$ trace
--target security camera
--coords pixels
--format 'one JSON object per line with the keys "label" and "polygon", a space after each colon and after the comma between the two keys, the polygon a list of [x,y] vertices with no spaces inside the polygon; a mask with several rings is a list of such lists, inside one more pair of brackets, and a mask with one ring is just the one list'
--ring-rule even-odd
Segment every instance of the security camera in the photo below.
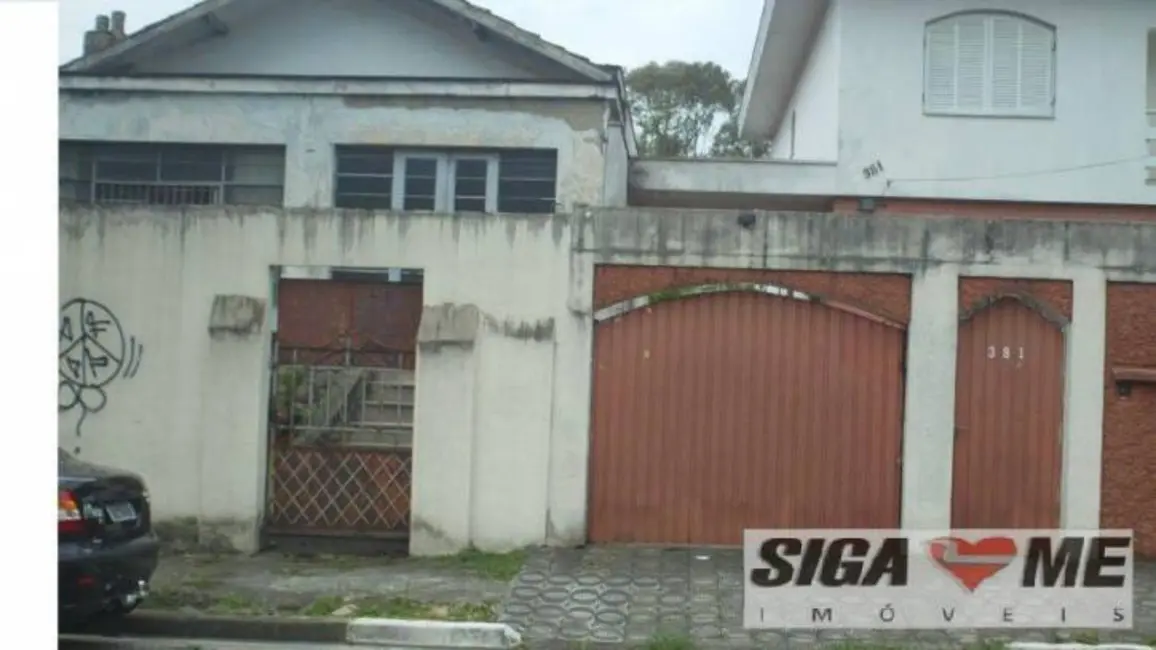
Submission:
{"label": "security camera", "polygon": [[744,229],[750,229],[756,224],[756,214],[750,211],[740,212],[737,218],[737,224]]}

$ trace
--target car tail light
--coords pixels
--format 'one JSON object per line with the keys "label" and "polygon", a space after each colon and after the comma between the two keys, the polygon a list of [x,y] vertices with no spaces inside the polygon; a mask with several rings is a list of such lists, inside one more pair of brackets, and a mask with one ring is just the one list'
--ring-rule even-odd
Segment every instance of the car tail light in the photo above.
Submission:
{"label": "car tail light", "polygon": [[62,490],[58,494],[58,533],[67,533],[71,534],[84,532],[85,527],[79,503],[72,491]]}

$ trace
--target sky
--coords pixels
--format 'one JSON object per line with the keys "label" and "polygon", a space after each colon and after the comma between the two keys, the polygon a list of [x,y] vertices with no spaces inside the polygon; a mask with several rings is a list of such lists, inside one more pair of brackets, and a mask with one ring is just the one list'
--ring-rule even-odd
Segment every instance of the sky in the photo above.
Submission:
{"label": "sky", "polygon": [[[477,4],[556,44],[600,63],[634,67],[651,61],[680,60],[713,60],[741,78],[746,75],[763,0],[471,0]],[[60,4],[59,62],[63,63],[80,55],[84,31],[92,28],[96,15],[119,9],[127,13],[127,31],[131,32],[194,4],[196,0],[63,0]]]}

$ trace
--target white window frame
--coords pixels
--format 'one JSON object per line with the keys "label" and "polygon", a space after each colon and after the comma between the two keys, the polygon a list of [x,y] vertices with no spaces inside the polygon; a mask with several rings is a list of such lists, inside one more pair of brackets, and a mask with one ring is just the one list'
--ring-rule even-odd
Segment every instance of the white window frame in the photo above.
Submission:
{"label": "white window frame", "polygon": [[394,171],[392,181],[391,202],[393,211],[404,211],[406,170],[408,159],[415,158],[436,160],[435,206],[433,212],[442,213],[453,213],[456,184],[456,166],[459,161],[473,160],[486,162],[486,180],[485,213],[496,213],[498,200],[498,170],[499,158],[498,154],[478,153],[457,153],[451,154],[413,150],[399,150],[394,153]]}
{"label": "white window frame", "polygon": [[[1045,119],[1054,119],[1056,102],[1058,34],[1055,26],[1023,14],[1014,12],[993,10],[974,10],[954,13],[938,17],[925,23],[923,45],[923,111],[926,116],[973,117],[999,117]],[[994,52],[994,41],[991,21],[996,18],[1006,18],[1032,24],[1049,31],[1051,38],[1051,50],[1049,74],[1049,100],[1045,106],[1013,109],[992,107]],[[966,17],[980,17],[985,19],[985,29],[984,78],[983,82],[984,104],[983,108],[945,108],[929,106],[930,84],[931,43],[930,30],[936,25]],[[958,102],[958,84],[956,90]]]}

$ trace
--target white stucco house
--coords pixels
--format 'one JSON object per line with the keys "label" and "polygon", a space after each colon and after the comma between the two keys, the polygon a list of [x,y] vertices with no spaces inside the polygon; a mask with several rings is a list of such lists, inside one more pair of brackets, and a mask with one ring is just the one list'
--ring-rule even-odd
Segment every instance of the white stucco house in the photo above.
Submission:
{"label": "white stucco house", "polygon": [[87,55],[60,70],[61,250],[60,443],[86,457],[143,472],[153,488],[157,521],[169,538],[239,550],[333,538],[364,545],[404,544],[414,555],[586,543],[737,544],[743,528],[1133,527],[1141,552],[1155,554],[1156,325],[1156,186],[1151,183],[1154,6],[1141,0],[941,0],[766,0],[741,120],[746,137],[774,141],[769,160],[638,160],[620,70],[591,63],[460,0],[304,0],[271,12],[272,0],[208,0],[131,35],[117,13],[86,36]]}

